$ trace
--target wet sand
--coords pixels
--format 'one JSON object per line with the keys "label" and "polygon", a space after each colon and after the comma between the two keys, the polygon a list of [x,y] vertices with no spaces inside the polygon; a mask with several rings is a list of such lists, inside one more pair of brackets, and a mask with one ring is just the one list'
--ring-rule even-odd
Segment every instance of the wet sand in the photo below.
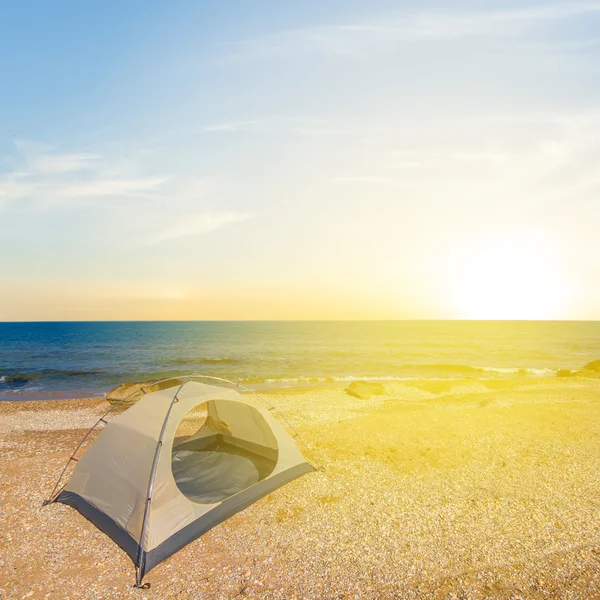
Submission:
{"label": "wet sand", "polygon": [[265,395],[299,430],[307,456],[325,468],[288,484],[217,527],[151,571],[145,579],[153,585],[149,590],[133,590],[134,568],[125,553],[74,510],[59,503],[41,508],[71,450],[107,405],[103,399],[0,403],[0,598],[321,598],[600,599],[600,380],[575,377],[497,381],[419,381],[386,385],[386,394],[367,400],[352,398],[336,387],[287,391]]}

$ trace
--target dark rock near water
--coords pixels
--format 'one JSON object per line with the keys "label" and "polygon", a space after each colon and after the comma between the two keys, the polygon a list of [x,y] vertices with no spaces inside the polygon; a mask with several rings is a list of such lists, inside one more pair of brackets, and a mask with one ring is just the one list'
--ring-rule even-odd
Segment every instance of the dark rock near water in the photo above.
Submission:
{"label": "dark rock near water", "polygon": [[384,386],[380,383],[360,381],[354,381],[346,389],[347,394],[360,399],[368,399],[375,395],[382,395],[385,391]]}
{"label": "dark rock near water", "polygon": [[[105,399],[112,404],[120,403],[123,406],[128,406],[133,404],[138,401],[141,397],[148,393],[154,392],[181,384],[181,380],[171,379],[157,384],[157,380],[153,380],[144,382],[126,382],[109,391]],[[132,396],[126,400],[125,400],[128,396]]]}
{"label": "dark rock near water", "polygon": [[583,367],[584,370],[599,372],[600,372],[600,360],[594,360]]}
{"label": "dark rock near water", "polygon": [[569,377],[574,375],[576,373],[568,369],[559,369],[556,374],[557,377]]}
{"label": "dark rock near water", "polygon": [[588,363],[579,370],[559,369],[557,372],[557,377],[561,377],[574,376],[590,378],[600,378],[600,360],[595,360],[589,363]]}

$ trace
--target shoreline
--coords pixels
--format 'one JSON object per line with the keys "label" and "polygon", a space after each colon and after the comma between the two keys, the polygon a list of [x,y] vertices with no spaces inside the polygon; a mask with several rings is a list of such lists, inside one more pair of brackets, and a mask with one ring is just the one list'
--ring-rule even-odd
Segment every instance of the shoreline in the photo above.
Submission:
{"label": "shoreline", "polygon": [[[579,386],[593,385],[596,380],[600,389],[600,376],[592,377],[581,375],[572,375],[568,377],[533,376],[523,377],[482,379],[476,378],[422,378],[386,379],[365,379],[370,383],[381,383],[384,387],[383,397],[397,389],[415,388],[429,392],[434,396],[450,394],[453,388],[461,390],[464,385],[472,385],[493,392],[509,388],[532,385],[553,387],[555,381],[559,386],[572,384]],[[96,395],[82,394],[56,391],[47,394],[22,396],[0,396],[0,407],[14,405],[47,407],[91,406],[96,406],[106,401],[107,392]],[[258,388],[246,390],[237,390],[242,394],[248,394],[284,396],[291,396],[335,390],[341,391],[350,398],[345,391],[351,382],[364,380],[357,380],[311,383],[304,385]]]}
{"label": "shoreline", "polygon": [[[439,382],[478,381],[485,383],[500,381],[525,381],[554,379],[558,375],[554,372],[546,374],[520,373],[515,369],[507,369],[503,376],[487,377],[472,377],[468,376],[456,377],[406,377],[386,376],[346,377],[342,378],[324,377],[309,378],[305,381],[291,380],[289,384],[284,380],[257,382],[233,382],[258,393],[283,393],[289,390],[292,394],[296,390],[314,390],[331,387],[346,387],[353,382],[364,381],[371,383],[380,383],[384,385],[407,384],[426,381]],[[111,390],[93,392],[89,391],[61,390],[45,391],[22,393],[16,392],[0,393],[0,404],[4,402],[23,402],[97,398],[105,398]],[[173,379],[186,377],[174,375]],[[570,379],[579,376],[571,374]],[[217,381],[214,385],[220,385]],[[498,373],[502,372],[498,369]]]}

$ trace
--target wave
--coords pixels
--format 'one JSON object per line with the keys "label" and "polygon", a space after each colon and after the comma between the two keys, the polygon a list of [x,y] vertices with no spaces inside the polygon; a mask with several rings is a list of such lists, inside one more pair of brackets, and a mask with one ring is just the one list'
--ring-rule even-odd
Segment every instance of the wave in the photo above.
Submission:
{"label": "wave", "polygon": [[465,376],[477,375],[485,372],[485,368],[470,365],[456,364],[425,364],[421,365],[404,365],[400,368],[408,371],[412,371],[425,374],[430,373],[436,373],[443,374],[447,373],[452,374],[457,374]]}
{"label": "wave", "polygon": [[401,369],[425,374],[429,373],[462,375],[466,377],[486,375],[487,374],[510,375],[521,375],[550,376],[556,373],[556,369],[544,368],[514,367],[502,367],[480,366],[447,363],[449,364],[404,365]]}
{"label": "wave", "polygon": [[173,364],[239,364],[241,360],[225,356],[223,357],[205,357],[177,358],[169,360],[168,363]]}
{"label": "wave", "polygon": [[339,375],[270,377],[248,376],[239,380],[247,383],[284,384],[282,385],[348,382],[360,380],[369,381],[410,381],[427,379],[432,380],[490,379],[517,377],[550,377],[556,375],[556,370],[548,368],[500,367],[482,367],[469,365],[451,364],[427,364],[423,365],[403,365],[394,369],[398,373],[393,375]]}
{"label": "wave", "polygon": [[556,370],[548,368],[504,367],[480,366],[450,363],[442,363],[438,364],[412,364],[400,365],[392,370],[403,376],[434,378],[437,377],[447,377],[480,378],[488,376],[508,376],[512,375],[523,376],[550,376],[556,374]]}
{"label": "wave", "polygon": [[102,374],[97,371],[69,370],[44,369],[39,371],[10,373],[0,376],[0,384],[27,384],[45,377],[55,378],[84,377],[96,377]]}
{"label": "wave", "polygon": [[485,372],[506,374],[527,375],[533,375],[542,377],[547,376],[552,376],[556,374],[557,370],[548,368],[511,368],[489,367],[482,367],[481,369]]}
{"label": "wave", "polygon": [[37,379],[41,376],[39,373],[14,373],[12,374],[3,375],[0,379],[0,383],[8,384],[12,384],[23,385],[28,383]]}

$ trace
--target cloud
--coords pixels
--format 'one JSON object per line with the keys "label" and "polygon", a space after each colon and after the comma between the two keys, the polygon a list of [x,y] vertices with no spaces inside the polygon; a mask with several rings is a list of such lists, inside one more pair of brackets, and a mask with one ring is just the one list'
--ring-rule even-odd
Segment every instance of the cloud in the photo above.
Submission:
{"label": "cloud", "polygon": [[172,225],[155,234],[151,237],[138,245],[147,246],[178,239],[206,234],[215,231],[224,227],[250,218],[250,215],[236,212],[228,212],[220,214],[198,214],[186,216],[182,218]]}
{"label": "cloud", "polygon": [[166,177],[135,176],[122,174],[99,154],[85,153],[56,153],[48,146],[33,142],[18,141],[15,144],[20,154],[20,159],[17,168],[0,175],[0,208],[16,201],[31,200],[37,207],[46,208],[53,206],[75,206],[82,207],[93,203],[100,198],[145,197],[156,192],[167,181]]}
{"label": "cloud", "polygon": [[396,44],[406,42],[439,42],[474,36],[514,36],[518,33],[545,22],[562,20],[600,13],[600,1],[566,2],[514,9],[483,11],[465,13],[425,12],[410,13],[369,23],[355,24],[351,23],[310,27],[279,32],[256,39],[238,43],[239,50],[233,58],[272,56],[293,53],[321,53],[353,57],[363,56],[371,52],[385,49]]}
{"label": "cloud", "polygon": [[82,182],[61,186],[61,197],[66,199],[75,198],[114,197],[143,195],[156,190],[166,182],[168,178],[160,177],[150,178],[146,177],[130,178],[123,178],[111,179],[109,178],[99,179],[87,182]]}
{"label": "cloud", "polygon": [[30,167],[39,173],[65,173],[78,171],[94,167],[94,162],[102,157],[98,155],[80,153],[82,154],[42,155],[35,158]]}
{"label": "cloud", "polygon": [[51,173],[65,173],[78,171],[94,167],[94,161],[102,158],[100,155],[91,153],[73,153],[61,154],[56,152],[53,146],[30,140],[20,139],[15,139],[13,143],[24,160],[28,169],[33,172],[50,174]]}
{"label": "cloud", "polygon": [[251,131],[261,130],[264,121],[259,119],[250,119],[248,120],[243,120],[226,122],[222,122],[201,126],[200,131],[209,133],[216,132],[228,132]]}
{"label": "cloud", "polygon": [[481,150],[477,151],[468,151],[458,150],[460,151],[451,152],[448,156],[449,159],[471,163],[480,163],[501,164],[507,161],[510,158],[506,152]]}
{"label": "cloud", "polygon": [[144,196],[158,189],[167,179],[161,178],[112,179],[93,179],[89,181],[48,181],[26,174],[18,173],[0,179],[0,199],[4,198],[5,204],[16,200],[29,199],[34,201],[40,207],[47,207],[60,205],[69,206],[77,205],[81,207],[86,205],[88,200],[100,198],[119,198],[125,196]]}
{"label": "cloud", "polygon": [[182,173],[167,175],[150,174],[142,168],[133,169],[125,167],[122,160],[116,161],[95,153],[57,153],[52,147],[34,142],[19,141],[15,145],[19,153],[13,170],[0,175],[0,209],[18,202],[26,206],[44,210],[71,210],[75,208],[90,209],[84,218],[100,223],[108,219],[116,224],[112,234],[117,238],[130,241],[132,246],[148,246],[173,240],[205,234],[249,218],[249,214],[233,211],[217,213],[199,211],[198,201],[209,193],[214,197],[218,190],[215,180]]}
{"label": "cloud", "polygon": [[299,117],[266,116],[257,118],[219,122],[205,125],[199,128],[199,133],[252,133],[277,135],[286,134],[300,136],[329,136],[362,135],[361,131],[355,129],[343,127],[332,127],[329,122],[324,120]]}
{"label": "cloud", "polygon": [[397,183],[396,179],[392,177],[378,176],[372,176],[366,175],[364,176],[343,176],[331,177],[330,180],[335,183],[350,184],[364,184],[387,185]]}

